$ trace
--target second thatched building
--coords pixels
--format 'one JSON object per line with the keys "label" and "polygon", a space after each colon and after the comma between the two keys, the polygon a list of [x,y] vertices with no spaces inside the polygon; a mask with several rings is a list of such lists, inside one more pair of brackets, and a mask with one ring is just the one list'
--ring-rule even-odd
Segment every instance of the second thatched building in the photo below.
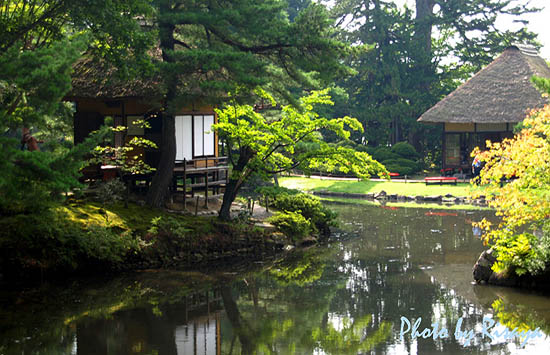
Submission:
{"label": "second thatched building", "polygon": [[543,107],[549,101],[536,89],[530,79],[534,76],[550,78],[550,68],[533,47],[516,45],[508,48],[490,64],[422,115],[417,121],[440,125],[444,126],[442,160],[443,168],[461,168],[467,171],[471,165],[470,153],[476,145],[483,149],[487,140],[494,142],[513,136],[513,127],[524,119],[530,110]]}

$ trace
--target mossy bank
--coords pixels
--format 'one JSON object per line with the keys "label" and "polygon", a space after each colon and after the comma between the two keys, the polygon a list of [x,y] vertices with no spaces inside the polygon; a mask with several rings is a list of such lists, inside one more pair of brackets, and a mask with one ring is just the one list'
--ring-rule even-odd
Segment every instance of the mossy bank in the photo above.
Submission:
{"label": "mossy bank", "polygon": [[0,274],[4,280],[33,277],[53,277],[73,273],[92,273],[153,268],[168,268],[209,263],[223,259],[240,258],[260,259],[267,255],[281,252],[287,245],[296,246],[314,243],[329,235],[336,216],[314,196],[283,188],[261,188],[262,200],[269,201],[269,208],[280,211],[267,220],[273,224],[259,223],[245,213],[239,213],[239,218],[226,222],[214,216],[193,216],[132,204],[126,206],[122,203],[104,204],[81,199],[70,199],[64,203],[35,213],[17,214],[0,218]]}
{"label": "mossy bank", "polygon": [[81,200],[69,200],[64,204],[38,213],[7,216],[0,219],[0,273],[4,281],[34,278],[52,278],[74,273],[89,274],[151,268],[164,268],[197,264],[235,257],[259,258],[263,255],[279,252],[292,241],[283,234],[242,221],[222,222],[213,216],[199,217],[175,214],[130,203],[127,208],[121,203],[107,205]]}

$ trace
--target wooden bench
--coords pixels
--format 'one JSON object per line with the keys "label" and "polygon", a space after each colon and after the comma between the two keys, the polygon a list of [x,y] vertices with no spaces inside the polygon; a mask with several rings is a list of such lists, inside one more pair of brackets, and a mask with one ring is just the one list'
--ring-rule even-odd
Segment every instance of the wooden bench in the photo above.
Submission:
{"label": "wooden bench", "polygon": [[426,177],[424,180],[426,185],[427,185],[431,182],[439,182],[440,186],[441,185],[444,183],[452,183],[455,185],[457,184],[458,178],[454,177],[442,176],[438,177]]}

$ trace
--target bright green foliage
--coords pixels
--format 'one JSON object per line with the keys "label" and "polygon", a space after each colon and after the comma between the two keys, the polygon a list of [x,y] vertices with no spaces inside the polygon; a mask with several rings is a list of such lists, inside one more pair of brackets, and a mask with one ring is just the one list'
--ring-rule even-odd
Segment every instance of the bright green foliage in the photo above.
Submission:
{"label": "bright green foliage", "polygon": [[321,203],[320,199],[314,196],[303,193],[295,194],[289,194],[281,193],[272,201],[272,206],[281,211],[291,211],[300,213],[303,216],[310,222],[314,233],[321,233],[325,235],[329,235],[329,227],[337,225],[335,224],[336,214]]}
{"label": "bright green foliage", "polygon": [[[329,171],[339,170],[345,173],[353,173],[364,179],[372,174],[379,175],[388,174],[383,166],[374,160],[366,152],[359,152],[346,147],[332,145],[324,141],[319,132],[323,130],[330,131],[342,139],[349,139],[350,130],[362,130],[361,124],[355,119],[348,117],[329,119],[321,117],[312,109],[314,105],[332,103],[326,91],[315,91],[300,100],[299,106],[283,106],[279,116],[272,118],[268,118],[255,111],[252,106],[235,103],[218,111],[218,122],[214,127],[227,144],[233,171],[226,191],[220,215],[222,219],[229,218],[229,208],[241,186],[254,172],[267,176],[298,168],[305,170],[312,169],[325,169]],[[304,143],[313,149],[298,149]]]}
{"label": "bright green foliage", "polygon": [[[253,171],[263,172],[267,174],[278,173],[296,168],[315,168],[323,166],[330,171],[338,167],[341,171],[354,173],[361,177],[368,177],[372,174],[385,174],[385,169],[367,154],[343,147],[336,147],[323,141],[318,132],[323,129],[331,131],[342,139],[349,139],[351,129],[362,131],[362,127],[357,120],[349,117],[330,119],[320,117],[312,110],[314,104],[331,104],[330,98],[325,91],[314,91],[311,95],[301,99],[300,106],[296,107],[288,105],[283,107],[280,117],[270,120],[255,111],[252,106],[236,104],[217,111],[219,118],[219,123],[213,126],[226,141],[231,151],[240,152],[231,159],[235,162],[246,157],[247,161],[245,165],[234,170],[236,178],[244,179]],[[300,151],[296,149],[298,143],[314,143],[318,148],[314,150]]]}
{"label": "bright green foliage", "polygon": [[183,237],[192,230],[189,228],[188,224],[183,221],[167,216],[163,217],[159,217],[153,218],[151,222],[151,226],[148,231],[149,233],[156,234],[167,234],[173,236]]}
{"label": "bright green foliage", "polygon": [[483,240],[496,250],[497,261],[493,267],[493,271],[502,272],[506,271],[515,272],[519,275],[527,274],[534,275],[547,271],[550,264],[550,224],[548,219],[550,212],[550,107],[546,105],[543,109],[533,112],[523,122],[522,130],[512,139],[506,139],[502,142],[489,144],[488,150],[482,153],[475,151],[471,154],[478,154],[486,164],[480,174],[481,184],[485,185],[483,191],[477,191],[486,195],[490,206],[496,209],[498,214],[502,217],[502,223],[495,227],[484,220],[479,225],[488,231]]}
{"label": "bright green foliage", "polygon": [[536,76],[531,78],[531,80],[537,87],[541,92],[545,93],[545,95],[550,95],[550,80],[549,78],[537,77]]}
{"label": "bright green foliage", "polygon": [[311,222],[303,216],[299,210],[295,212],[289,211],[279,212],[274,215],[267,220],[270,223],[274,225],[277,229],[288,237],[292,239],[295,243],[300,241],[313,233],[313,228]]}
{"label": "bright green foliage", "polygon": [[83,158],[107,133],[108,129],[103,129],[93,136],[87,138],[85,142],[59,154],[38,151],[32,152],[19,150],[19,143],[13,139],[1,138],[0,155],[4,158],[0,160],[0,211],[4,214],[31,213],[48,207],[51,203],[62,199],[62,193],[67,192],[76,187],[82,187],[78,180],[80,176],[79,170],[85,165]]}
{"label": "bright green foliage", "polygon": [[271,201],[275,200],[278,196],[283,194],[288,195],[295,195],[300,193],[300,191],[295,189],[291,189],[279,186],[267,186],[256,189],[256,192],[264,198],[266,197]]}
{"label": "bright green foliage", "polygon": [[[256,191],[262,196],[261,200],[268,200],[269,206],[283,212],[276,215],[270,222],[277,226],[282,232],[291,237],[296,241],[301,239],[307,235],[320,233],[327,236],[330,232],[329,227],[336,226],[336,214],[322,204],[320,199],[314,196],[303,193],[297,190],[280,187],[262,187]],[[303,227],[298,224],[303,220]]]}
{"label": "bright green foliage", "polygon": [[92,152],[93,158],[89,159],[89,163],[93,164],[114,165],[118,167],[123,176],[128,175],[147,174],[152,172],[156,169],[151,167],[145,162],[143,155],[135,153],[137,148],[149,148],[156,149],[157,147],[155,143],[148,139],[136,136],[126,144],[120,147],[106,146],[96,146]]}

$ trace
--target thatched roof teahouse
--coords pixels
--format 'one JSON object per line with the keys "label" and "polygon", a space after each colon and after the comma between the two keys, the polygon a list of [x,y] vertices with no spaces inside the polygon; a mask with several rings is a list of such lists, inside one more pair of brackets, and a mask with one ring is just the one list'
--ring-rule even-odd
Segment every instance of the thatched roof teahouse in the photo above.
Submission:
{"label": "thatched roof teahouse", "polygon": [[[106,117],[112,117],[115,125],[128,127],[125,131],[116,133],[113,142],[114,146],[121,146],[130,141],[135,137],[144,137],[156,143],[159,148],[162,144],[162,106],[165,94],[163,87],[155,77],[148,77],[128,79],[121,79],[114,67],[100,60],[95,60],[91,57],[85,56],[75,64],[72,79],[72,90],[66,95],[65,100],[74,102],[76,106],[74,117],[74,143],[80,143],[93,131],[98,129],[104,122]],[[212,105],[200,104],[201,93],[194,89],[188,89],[182,85],[179,89],[187,94],[189,104],[177,110],[175,118],[176,150],[176,163],[191,166],[182,170],[189,176],[194,168],[196,170],[219,162],[218,136],[210,127],[218,121]],[[157,167],[160,160],[160,149],[134,148],[133,153],[141,155],[150,166]],[[216,169],[196,173],[202,178],[208,178],[210,174],[220,175]],[[143,120],[148,120],[148,127],[138,124]],[[189,80],[196,79],[189,76]]]}
{"label": "thatched roof teahouse", "polygon": [[417,121],[427,123],[444,125],[443,152],[443,167],[469,169],[471,160],[470,153],[475,146],[485,147],[486,140],[497,141],[513,136],[513,127],[524,119],[530,110],[541,107],[549,101],[536,89],[531,80],[532,76],[537,76],[550,78],[550,68],[533,47],[522,45],[516,45],[508,48],[490,64],[422,115]]}

